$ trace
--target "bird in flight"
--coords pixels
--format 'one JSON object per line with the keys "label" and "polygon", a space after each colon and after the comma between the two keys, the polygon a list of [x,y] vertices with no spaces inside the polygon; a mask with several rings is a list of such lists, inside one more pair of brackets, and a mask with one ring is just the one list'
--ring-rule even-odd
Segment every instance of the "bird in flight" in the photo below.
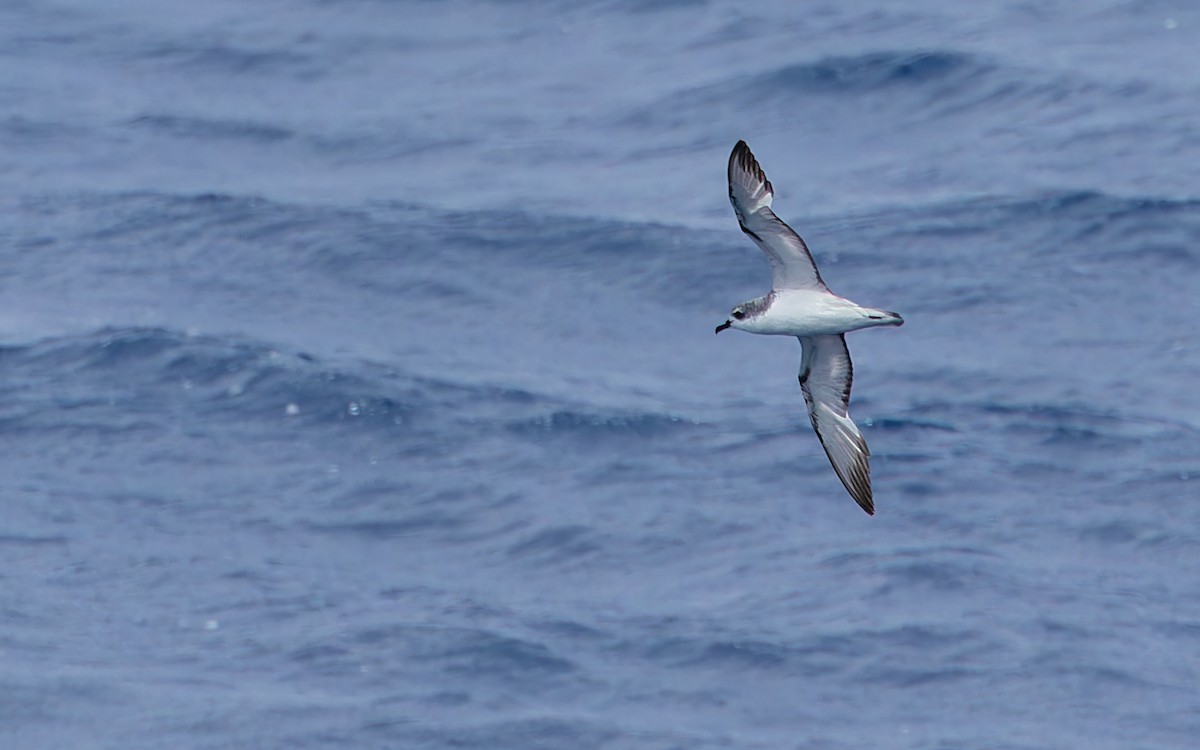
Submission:
{"label": "bird in flight", "polygon": [[745,141],[739,141],[732,151],[728,166],[729,196],[741,228],[765,253],[772,269],[772,291],[733,308],[728,319],[716,328],[716,333],[731,328],[759,334],[796,336],[803,347],[799,381],[814,429],[834,469],[851,496],[869,514],[874,515],[868,445],[847,410],[854,373],[844,334],[861,328],[903,325],[903,319],[896,313],[862,306],[832,293],[823,280],[803,239],[772,211],[773,188]]}

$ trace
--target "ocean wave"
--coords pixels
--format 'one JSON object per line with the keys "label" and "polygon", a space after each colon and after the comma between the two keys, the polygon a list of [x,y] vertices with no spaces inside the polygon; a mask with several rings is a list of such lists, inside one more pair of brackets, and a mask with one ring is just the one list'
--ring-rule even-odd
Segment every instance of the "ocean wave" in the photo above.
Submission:
{"label": "ocean wave", "polygon": [[1093,79],[1083,74],[1019,65],[1003,59],[950,49],[915,49],[911,50],[880,50],[792,63],[756,73],[740,75],[667,95],[631,111],[619,122],[627,126],[658,129],[691,127],[715,119],[722,122],[737,119],[735,113],[753,111],[761,127],[793,128],[797,118],[820,107],[824,119],[880,117],[912,123],[942,122],[959,114],[983,112],[1037,121],[1064,117],[1089,108],[1089,103],[1116,97],[1132,102],[1158,100],[1170,95],[1151,87]]}
{"label": "ocean wave", "polygon": [[[1092,190],[1060,190],[1040,192],[1032,195],[997,195],[956,198],[931,203],[886,209],[837,219],[833,228],[868,232],[872,227],[885,226],[890,232],[930,236],[960,237],[999,227],[1011,227],[1014,221],[1036,223],[1039,229],[1065,229],[1081,233],[1076,236],[1081,240],[1098,225],[1094,222],[1115,221],[1121,222],[1157,218],[1182,218],[1187,225],[1200,222],[1200,200],[1168,198],[1154,195],[1121,195]],[[1053,220],[1053,226],[1045,227],[1047,220]]]}
{"label": "ocean wave", "polygon": [[363,649],[404,654],[417,663],[425,664],[439,672],[466,672],[476,679],[500,679],[511,685],[523,684],[557,675],[565,675],[578,671],[579,667],[557,653],[542,641],[476,627],[411,624],[371,624],[354,628],[336,642],[318,641],[301,647],[293,654],[300,657],[312,651],[327,652],[338,661],[360,655]]}
{"label": "ocean wave", "polygon": [[897,422],[899,429],[931,430],[935,433],[947,433],[946,438],[976,435],[1008,435],[1019,439],[1021,444],[1049,447],[1085,449],[1089,452],[1104,449],[1119,449],[1175,440],[1194,439],[1195,429],[1185,423],[1127,414],[1116,409],[1093,406],[1083,402],[1007,402],[971,399],[965,401],[921,400],[897,417],[874,421],[875,425],[888,429],[896,429],[888,423]]}
{"label": "ocean wave", "polygon": [[622,650],[631,649],[638,657],[678,669],[721,669],[796,672],[812,675],[825,674],[839,670],[846,660],[853,657],[857,650],[854,635],[830,635],[815,633],[800,639],[772,640],[734,635],[726,637],[692,634],[650,638],[640,644],[623,644]]}
{"label": "ocean wave", "polygon": [[377,292],[412,303],[415,309],[502,310],[514,296],[542,288],[566,294],[590,288],[622,297],[710,305],[707,290],[731,277],[749,282],[762,278],[762,269],[728,250],[739,238],[730,231],[715,233],[661,225],[599,218],[546,216],[518,211],[449,211],[407,204],[383,203],[354,209],[304,205],[226,193],[181,194],[140,192],[113,194],[83,193],[22,197],[20,207],[27,224],[12,240],[15,248],[34,251],[14,254],[9,268],[32,279],[42,278],[47,257],[75,260],[79,245],[91,245],[86,267],[115,274],[135,273],[152,283],[182,290],[262,295],[260,278],[271,277],[273,295],[360,292]]}
{"label": "ocean wave", "polygon": [[631,734],[619,723],[602,721],[590,716],[569,716],[562,717],[543,717],[467,723],[455,722],[410,727],[381,725],[382,732],[371,732],[374,736],[399,746],[480,750],[518,749],[523,750],[558,750],[562,748],[601,748],[618,746],[632,750],[650,750],[654,748],[708,748],[729,747],[725,742],[715,743],[686,737],[658,736],[642,731]]}
{"label": "ocean wave", "polygon": [[911,108],[926,109],[931,101],[991,74],[996,66],[972,55],[953,51],[878,51],[858,55],[829,57],[810,62],[793,63],[760,73],[741,75],[714,83],[674,93],[649,104],[626,116],[623,124],[639,127],[680,127],[701,119],[712,120],[714,112],[723,113],[737,111],[752,111],[767,123],[794,118],[798,109],[805,106],[814,98],[846,97],[848,101],[860,101],[865,93],[875,97],[892,92],[901,96],[919,91],[919,98],[912,100]]}
{"label": "ocean wave", "polygon": [[979,76],[993,67],[971,55],[953,51],[878,51],[859,55],[830,57],[815,62],[795,64],[751,77],[748,82],[749,88],[760,94],[777,95],[781,92],[826,91],[852,93],[899,85],[920,85],[936,81],[943,81],[952,76],[963,77]]}
{"label": "ocean wave", "polygon": [[[565,439],[642,441],[694,428],[693,421],[669,414],[601,409],[581,404],[570,406],[528,391],[494,384],[463,384],[412,375],[394,367],[355,362],[336,364],[303,352],[290,351],[251,339],[190,334],[165,328],[111,328],[0,349],[0,368],[9,392],[0,420],[10,430],[84,429],[117,432],[166,429],[168,420],[259,427],[263,429],[342,429],[391,435],[420,453],[422,444],[442,445],[440,436],[464,431],[477,438],[521,438],[533,447]],[[404,529],[373,525],[366,520],[340,531],[378,536],[402,533]]]}
{"label": "ocean wave", "polygon": [[314,80],[328,74],[328,64],[317,57],[292,47],[259,48],[231,43],[226,39],[214,36],[207,38],[201,36],[189,41],[166,41],[132,40],[125,53],[129,58],[176,66],[195,74],[223,77],[233,75],[287,76],[302,80]]}
{"label": "ocean wave", "polygon": [[608,437],[628,437],[647,438],[694,426],[694,422],[683,418],[669,415],[652,413],[610,414],[560,410],[544,415],[515,421],[509,424],[509,429],[516,434],[540,438],[545,437],[560,438],[566,436]]}
{"label": "ocean wave", "polygon": [[535,559],[542,564],[567,562],[606,548],[604,540],[597,538],[595,532],[585,526],[574,524],[542,529],[513,544],[508,548],[508,555],[519,558]]}
{"label": "ocean wave", "polygon": [[[465,518],[438,511],[427,511],[413,514],[401,519],[385,518],[325,523],[305,523],[305,528],[318,534],[347,535],[366,541],[392,540],[437,531],[455,530],[463,527],[466,523]],[[407,495],[398,493],[396,497],[401,498]]]}
{"label": "ocean wave", "polygon": [[[1095,307],[1097,294],[1120,295],[1122,280],[1134,263],[1142,276],[1154,279],[1164,293],[1173,291],[1186,298],[1186,280],[1200,268],[1200,201],[1149,196],[1127,196],[1088,191],[1054,191],[1040,194],[976,197],[894,209],[839,219],[821,228],[836,239],[840,235],[853,236],[853,242],[831,256],[819,246],[813,248],[819,260],[832,268],[865,269],[878,276],[881,264],[889,275],[939,274],[939,293],[911,302],[907,312],[946,315],[973,309],[1008,310],[1020,315],[1032,296],[1045,296],[1059,306]],[[1015,285],[1008,281],[1015,265],[1024,270],[1024,285]],[[900,286],[892,294],[905,292]]]}
{"label": "ocean wave", "polygon": [[392,430],[408,426],[410,419],[419,409],[436,407],[438,384],[427,384],[392,373],[368,377],[329,366],[304,353],[282,351],[260,343],[189,334],[157,328],[116,328],[70,337],[50,339],[0,350],[0,364],[12,389],[6,416],[10,429],[19,424],[28,429],[116,425],[151,427],[164,418],[233,419],[246,423],[349,424]]}
{"label": "ocean wave", "polygon": [[144,114],[129,121],[131,125],[172,136],[201,140],[217,139],[222,140],[245,140],[254,143],[271,143],[291,139],[296,135],[292,130],[279,126],[244,120],[217,119],[204,117],[163,114]]}

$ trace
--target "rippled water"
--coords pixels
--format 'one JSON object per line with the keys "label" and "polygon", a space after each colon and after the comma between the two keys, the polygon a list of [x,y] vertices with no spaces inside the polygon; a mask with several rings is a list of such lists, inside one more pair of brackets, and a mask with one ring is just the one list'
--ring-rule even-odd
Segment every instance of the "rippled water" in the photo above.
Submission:
{"label": "rippled water", "polygon": [[[25,2],[0,6],[0,436],[4,528],[0,532],[0,735],[5,747],[838,748],[1192,748],[1200,735],[1200,390],[1200,197],[1197,193],[1200,11],[1185,3],[812,3],[438,3],[277,0],[265,3]],[[867,518],[846,495],[812,434],[795,381],[800,347],[785,339],[711,333],[732,305],[766,290],[768,266],[737,228],[725,197],[725,158],[739,137],[752,145],[777,188],[776,211],[804,234],[835,291],[904,314],[906,326],[849,336],[857,370],[852,408],[872,447],[878,516]]]}

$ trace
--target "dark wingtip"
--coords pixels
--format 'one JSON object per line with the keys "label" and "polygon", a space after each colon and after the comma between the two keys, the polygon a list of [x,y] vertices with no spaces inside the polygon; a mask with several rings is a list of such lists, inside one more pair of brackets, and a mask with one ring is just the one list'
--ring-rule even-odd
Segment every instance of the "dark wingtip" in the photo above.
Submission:
{"label": "dark wingtip", "polygon": [[732,175],[735,165],[746,163],[746,157],[751,154],[748,146],[744,140],[739,140],[732,149],[729,159],[729,166],[730,172]]}
{"label": "dark wingtip", "polygon": [[892,316],[894,325],[899,326],[903,325],[905,321],[898,313],[887,311],[890,316]]}
{"label": "dark wingtip", "polygon": [[865,478],[865,485],[862,483],[864,478],[856,478],[859,480],[852,483],[855,485],[852,488],[848,483],[847,488],[855,502],[869,515],[873,516],[875,513],[875,506],[873,500],[873,495],[871,491],[869,478]]}
{"label": "dark wingtip", "polygon": [[[735,145],[730,156],[728,168],[728,174],[730,182],[730,197],[737,210],[737,203],[734,197],[734,179],[739,172],[743,172],[751,178],[761,183],[761,188],[753,188],[763,190],[769,195],[773,195],[773,187],[758,162],[756,158],[744,140],[739,140]],[[748,184],[744,186],[748,189],[754,187]],[[739,181],[744,181],[744,178],[738,177]]]}
{"label": "dark wingtip", "polygon": [[735,145],[730,155],[730,164],[740,164],[747,171],[753,172],[759,168],[756,160],[747,143],[743,140],[739,140]]}

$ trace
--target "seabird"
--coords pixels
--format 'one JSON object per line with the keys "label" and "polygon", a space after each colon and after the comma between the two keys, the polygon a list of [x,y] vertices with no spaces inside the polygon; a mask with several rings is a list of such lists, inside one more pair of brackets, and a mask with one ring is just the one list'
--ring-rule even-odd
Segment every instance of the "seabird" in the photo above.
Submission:
{"label": "seabird", "polygon": [[728,166],[729,197],[741,229],[765,252],[772,269],[772,291],[733,308],[728,319],[716,328],[716,334],[730,327],[757,334],[797,336],[803,348],[799,382],[814,429],[834,469],[851,496],[869,514],[874,514],[867,443],[847,412],[854,370],[843,334],[862,328],[903,325],[903,318],[894,312],[864,307],[832,293],[823,280],[803,239],[772,211],[773,188],[745,141],[739,141],[732,151]]}

